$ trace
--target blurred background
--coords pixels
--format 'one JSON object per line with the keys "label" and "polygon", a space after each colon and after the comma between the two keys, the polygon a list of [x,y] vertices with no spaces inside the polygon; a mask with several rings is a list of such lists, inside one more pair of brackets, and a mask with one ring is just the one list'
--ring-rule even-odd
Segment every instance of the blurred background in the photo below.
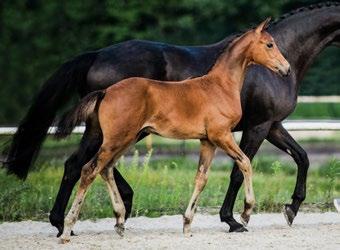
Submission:
{"label": "blurred background", "polygon": [[[295,0],[169,0],[165,1],[155,0],[100,0],[0,0],[0,126],[10,125],[15,126],[23,117],[42,83],[65,61],[85,51],[98,49],[131,39],[145,39],[183,45],[196,45],[214,43],[235,32],[246,29],[270,16],[275,18],[296,8],[321,1]],[[119,163],[120,170],[132,186],[135,192],[133,215],[144,215],[153,216],[182,213],[191,194],[198,155],[198,143],[194,141],[181,142],[154,137],[151,152],[143,141],[136,145]],[[46,220],[55,198],[63,172],[63,163],[77,147],[81,135],[73,135],[66,140],[58,141],[48,138],[45,143],[34,169],[26,182],[21,182],[0,170],[0,220],[42,219]],[[340,194],[339,169],[340,132],[320,131],[292,133],[309,154],[311,165],[307,188],[307,198],[303,209],[308,210],[315,209],[330,210],[332,199]],[[296,173],[296,166],[291,157],[265,142],[253,163],[255,175],[254,182],[257,199],[256,211],[279,212],[283,204],[289,202],[295,185]],[[329,47],[321,53],[304,78],[300,94],[312,96],[327,95],[340,95],[340,48]],[[208,185],[203,193],[199,209],[216,212],[222,203],[228,183],[232,162],[220,152],[213,164],[213,168]],[[340,102],[313,102],[299,103],[296,110],[288,119],[340,119]],[[98,179],[89,194],[82,212],[82,218],[108,217],[112,215],[111,205],[104,185]],[[240,211],[243,205],[243,194],[241,190],[236,205],[236,211]],[[0,143],[9,141],[11,135],[0,136]]]}
{"label": "blurred background", "polygon": [[[259,22],[269,15],[275,18],[295,8],[321,1],[295,0],[282,0],[278,1],[264,0],[170,0],[166,1],[152,0],[131,0],[127,1],[119,0],[58,0],[0,0],[0,125],[15,124],[23,117],[40,85],[65,61],[84,51],[99,49],[113,44],[131,39],[144,39],[184,45],[194,45],[214,43],[235,32],[246,29]],[[340,95],[340,50],[335,48],[328,48],[320,56],[308,72],[300,91],[300,95]],[[316,105],[307,115],[327,117],[333,116],[340,117],[340,110],[336,104],[332,105]]]}

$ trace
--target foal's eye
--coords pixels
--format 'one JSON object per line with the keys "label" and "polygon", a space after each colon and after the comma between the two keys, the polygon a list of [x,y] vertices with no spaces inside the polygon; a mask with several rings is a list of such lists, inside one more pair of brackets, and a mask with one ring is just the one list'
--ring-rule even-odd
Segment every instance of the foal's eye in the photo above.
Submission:
{"label": "foal's eye", "polygon": [[273,47],[273,43],[268,43],[266,44],[268,48],[272,48]]}

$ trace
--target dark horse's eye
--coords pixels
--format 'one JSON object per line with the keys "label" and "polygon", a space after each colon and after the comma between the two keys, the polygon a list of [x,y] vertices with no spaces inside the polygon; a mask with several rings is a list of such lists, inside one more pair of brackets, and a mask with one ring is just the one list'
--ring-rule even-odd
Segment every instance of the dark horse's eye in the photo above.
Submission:
{"label": "dark horse's eye", "polygon": [[272,48],[273,47],[273,43],[268,43],[266,44],[268,48]]}

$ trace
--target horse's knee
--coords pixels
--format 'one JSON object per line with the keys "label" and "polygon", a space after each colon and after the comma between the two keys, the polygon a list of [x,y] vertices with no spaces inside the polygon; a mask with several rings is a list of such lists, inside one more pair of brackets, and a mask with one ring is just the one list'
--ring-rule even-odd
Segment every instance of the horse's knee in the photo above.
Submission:
{"label": "horse's knee", "polygon": [[69,218],[69,216],[66,216],[64,220],[64,226],[68,226],[72,224],[72,219]]}
{"label": "horse's knee", "polygon": [[245,204],[245,209],[252,209],[255,205],[256,202],[255,197],[251,197],[245,201],[244,206]]}
{"label": "horse's knee", "polygon": [[72,171],[75,160],[75,158],[73,155],[70,157],[65,161],[64,168],[65,173],[70,173],[70,171]]}
{"label": "horse's knee", "polygon": [[131,203],[133,199],[134,193],[133,189],[130,187],[127,188],[123,190],[125,191],[121,192],[120,191],[121,196],[123,199],[124,203]]}
{"label": "horse's knee", "polygon": [[299,162],[298,167],[302,167],[303,169],[308,170],[309,166],[309,159],[307,154],[303,149],[299,154]]}
{"label": "horse's knee", "polygon": [[117,206],[115,210],[116,216],[119,217],[125,218],[126,210],[124,204],[119,204],[121,203],[117,204]]}
{"label": "horse's knee", "polygon": [[202,165],[199,168],[198,172],[196,176],[195,181],[196,186],[200,192],[201,191],[202,191],[206,184],[208,180],[208,173],[209,169],[206,167]]}
{"label": "horse's knee", "polygon": [[87,186],[93,182],[96,176],[96,170],[94,166],[95,163],[94,162],[90,162],[83,167],[81,171],[81,177],[80,186],[83,187]]}
{"label": "horse's knee", "polygon": [[239,165],[240,169],[244,175],[252,175],[252,169],[250,161],[248,157],[244,156],[242,158],[237,161],[239,161]]}
{"label": "horse's knee", "polygon": [[230,182],[234,184],[242,184],[244,178],[242,172],[238,166],[234,166],[230,176]]}
{"label": "horse's knee", "polygon": [[71,157],[67,159],[64,165],[64,180],[67,181],[78,181],[80,177],[81,171],[81,167],[78,166],[77,161],[77,157],[73,155]]}

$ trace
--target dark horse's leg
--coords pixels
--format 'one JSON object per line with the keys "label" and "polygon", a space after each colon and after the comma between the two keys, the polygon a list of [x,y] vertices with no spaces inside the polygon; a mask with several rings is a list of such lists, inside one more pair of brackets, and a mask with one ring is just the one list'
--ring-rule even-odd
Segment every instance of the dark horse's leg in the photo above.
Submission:
{"label": "dark horse's leg", "polygon": [[[243,181],[243,177],[242,173],[235,163],[231,174],[229,187],[222,206],[220,212],[220,218],[222,222],[226,222],[230,227],[229,232],[242,232],[247,231],[244,226],[236,221],[233,216],[233,209],[237,194],[241,186]],[[242,138],[240,144],[240,148],[251,161],[257,152],[260,146],[266,137],[270,128],[271,124],[269,121],[268,123],[262,124],[255,127],[250,128],[243,131]]]}
{"label": "dark horse's leg", "polygon": [[[58,228],[58,237],[63,233],[64,215],[66,208],[68,202],[73,189],[80,177],[82,167],[91,159],[98,150],[102,142],[102,135],[100,130],[99,130],[88,122],[86,128],[84,135],[81,141],[79,149],[66,161],[65,166],[64,173],[58,194],[49,217],[51,224]],[[128,217],[131,211],[133,195],[133,190],[120,174],[117,169],[114,169],[114,177],[115,179],[126,209],[126,217]]]}
{"label": "dark horse's leg", "polygon": [[286,204],[284,208],[284,212],[288,225],[291,225],[298,211],[301,204],[304,200],[306,195],[306,185],[307,173],[309,166],[309,160],[307,154],[304,150],[291,136],[288,132],[282,125],[279,121],[273,124],[267,137],[268,141],[270,142],[285,152],[292,156],[297,165],[298,169],[297,176],[297,180],[292,198],[293,200],[291,204]]}

